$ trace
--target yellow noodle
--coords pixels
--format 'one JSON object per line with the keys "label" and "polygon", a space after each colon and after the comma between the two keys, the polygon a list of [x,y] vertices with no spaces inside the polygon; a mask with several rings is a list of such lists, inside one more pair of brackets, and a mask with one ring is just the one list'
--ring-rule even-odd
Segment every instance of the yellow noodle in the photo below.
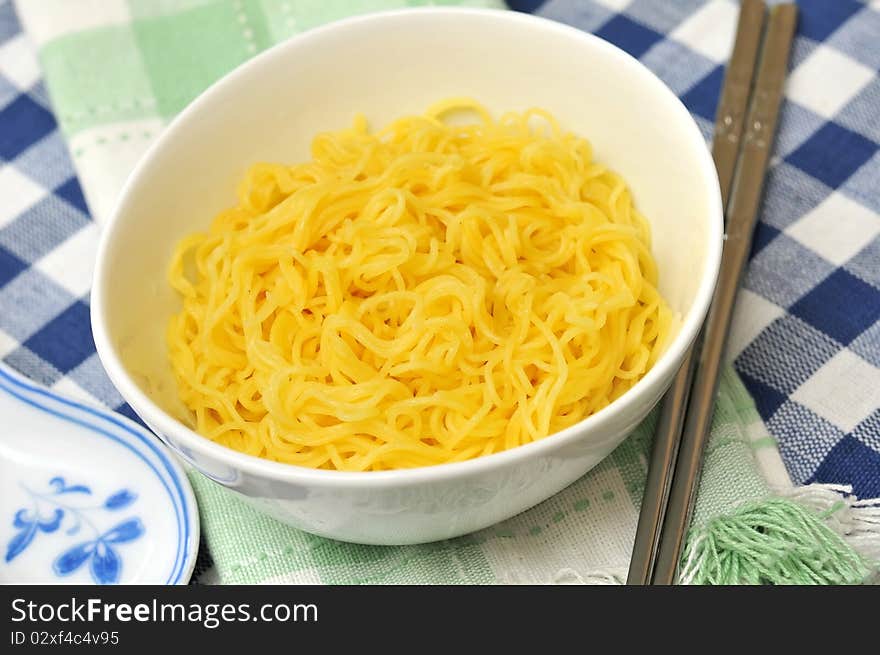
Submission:
{"label": "yellow noodle", "polygon": [[[299,165],[256,164],[239,185],[237,206],[219,214],[210,229],[180,241],[168,274],[184,305],[168,326],[169,354],[182,401],[191,409],[194,429],[218,443],[263,458],[309,467],[362,471],[424,466],[484,456],[544,438],[596,412],[630,389],[658,359],[670,336],[672,313],[657,290],[657,268],[651,254],[649,225],[633,205],[625,180],[594,161],[589,142],[563,130],[548,112],[537,109],[503,115],[498,121],[473,100],[453,98],[434,105],[424,115],[401,118],[374,134],[360,116],[349,129],[321,134],[313,140],[311,161]],[[462,124],[446,116],[462,110],[476,120]]]}

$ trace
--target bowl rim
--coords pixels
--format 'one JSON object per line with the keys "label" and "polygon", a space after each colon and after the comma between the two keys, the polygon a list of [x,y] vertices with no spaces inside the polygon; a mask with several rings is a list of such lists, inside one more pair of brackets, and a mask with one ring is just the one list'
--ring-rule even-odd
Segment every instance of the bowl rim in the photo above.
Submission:
{"label": "bowl rim", "polygon": [[[97,252],[91,297],[91,325],[98,355],[113,384],[133,409],[161,434],[169,435],[192,451],[231,467],[235,470],[262,478],[319,486],[391,487],[475,475],[501,468],[562,448],[590,432],[599,430],[615,415],[624,414],[643,400],[643,392],[675,375],[675,362],[681,360],[694,340],[707,314],[719,272],[724,231],[722,205],[716,170],[710,152],[696,123],[680,99],[647,67],[621,48],[590,33],[543,17],[502,9],[451,7],[417,7],[370,13],[347,18],[316,27],[278,43],[244,62],[209,86],[175,117],[146,151],[125,182],[109,219],[103,227]],[[708,186],[709,206],[702,276],[689,312],[681,324],[678,333],[651,369],[630,389],[603,409],[560,431],[538,440],[510,449],[464,461],[401,469],[377,471],[342,471],[311,468],[268,460],[234,450],[200,435],[161,408],[140,389],[126,370],[107,330],[105,289],[110,278],[106,261],[118,235],[131,191],[138,184],[144,171],[189,120],[220,88],[229,85],[274,58],[283,57],[286,50],[294,49],[327,33],[352,27],[415,15],[427,18],[444,16],[475,17],[520,24],[582,40],[588,47],[603,50],[640,79],[641,83],[670,98],[688,136],[689,146],[701,158],[700,181]]]}

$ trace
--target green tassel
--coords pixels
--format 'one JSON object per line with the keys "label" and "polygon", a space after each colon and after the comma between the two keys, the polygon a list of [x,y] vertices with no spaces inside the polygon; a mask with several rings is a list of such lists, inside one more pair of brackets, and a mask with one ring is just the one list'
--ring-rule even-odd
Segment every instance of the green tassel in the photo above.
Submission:
{"label": "green tassel", "polygon": [[796,502],[785,498],[772,498],[743,505],[729,515],[715,518],[690,533],[682,560],[680,582],[684,584],[729,585],[743,584],[802,585],[822,584],[833,585],[861,584],[874,573],[874,564],[858,553],[826,523],[826,519],[846,506],[842,500],[822,513]]}

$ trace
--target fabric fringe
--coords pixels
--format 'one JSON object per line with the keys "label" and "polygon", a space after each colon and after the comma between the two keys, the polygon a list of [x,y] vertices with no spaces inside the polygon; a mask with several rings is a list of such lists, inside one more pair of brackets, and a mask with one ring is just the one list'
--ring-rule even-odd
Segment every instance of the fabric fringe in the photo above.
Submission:
{"label": "fabric fringe", "polygon": [[[772,584],[778,585],[817,584],[835,585],[880,583],[880,498],[860,500],[853,495],[851,485],[815,484],[776,490],[773,497],[741,506],[731,514],[715,518],[702,527],[691,532],[683,556],[679,584],[696,585]],[[588,584],[625,585],[626,575],[624,571],[592,571],[584,575],[566,567],[555,574],[552,584]]]}
{"label": "fabric fringe", "polygon": [[[789,498],[804,505],[825,516],[826,523],[838,534],[842,535],[845,541],[866,558],[876,564],[880,562],[880,498],[859,500],[852,494],[853,489],[850,485],[828,484],[820,484],[816,483],[779,492],[780,496]],[[846,505],[838,511],[832,511],[840,501]]]}
{"label": "fabric fringe", "polygon": [[880,556],[880,499],[858,500],[852,493],[852,487],[843,485],[813,484],[777,492],[777,496],[743,505],[730,514],[713,519],[689,535],[679,579],[680,584],[732,585],[737,584],[859,584],[874,581]]}

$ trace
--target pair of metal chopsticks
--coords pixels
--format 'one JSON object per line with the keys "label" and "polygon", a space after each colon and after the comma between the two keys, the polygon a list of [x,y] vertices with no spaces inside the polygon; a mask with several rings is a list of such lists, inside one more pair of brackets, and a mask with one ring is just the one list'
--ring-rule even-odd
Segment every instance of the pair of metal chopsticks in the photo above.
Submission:
{"label": "pair of metal chopsticks", "polygon": [[675,582],[696,494],[718,386],[718,379],[736,296],[749,251],[760,204],[764,178],[775,131],[798,9],[793,3],[773,6],[768,13],[763,0],[742,0],[736,38],[716,116],[712,153],[717,169],[725,213],[726,237],[718,281],[706,322],[665,397],[659,415],[627,583],[637,585],[669,585]]}

